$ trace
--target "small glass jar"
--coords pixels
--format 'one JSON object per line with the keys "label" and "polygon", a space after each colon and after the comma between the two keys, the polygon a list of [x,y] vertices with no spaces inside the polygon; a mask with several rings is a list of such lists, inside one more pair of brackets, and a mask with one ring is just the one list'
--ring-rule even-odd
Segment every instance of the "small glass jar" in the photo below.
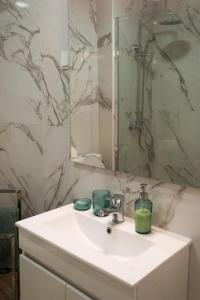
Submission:
{"label": "small glass jar", "polygon": [[87,198],[77,198],[79,199],[74,199],[73,202],[73,206],[75,210],[84,211],[89,210],[91,207],[91,200]]}

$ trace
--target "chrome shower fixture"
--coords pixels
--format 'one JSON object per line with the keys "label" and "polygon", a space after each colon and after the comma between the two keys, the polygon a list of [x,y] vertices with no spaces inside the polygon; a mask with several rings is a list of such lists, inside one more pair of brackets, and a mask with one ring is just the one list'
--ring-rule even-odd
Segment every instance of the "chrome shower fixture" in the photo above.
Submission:
{"label": "chrome shower fixture", "polygon": [[174,13],[170,10],[168,14],[168,18],[167,19],[160,22],[160,25],[177,25],[182,24],[182,21],[181,20],[176,13]]}

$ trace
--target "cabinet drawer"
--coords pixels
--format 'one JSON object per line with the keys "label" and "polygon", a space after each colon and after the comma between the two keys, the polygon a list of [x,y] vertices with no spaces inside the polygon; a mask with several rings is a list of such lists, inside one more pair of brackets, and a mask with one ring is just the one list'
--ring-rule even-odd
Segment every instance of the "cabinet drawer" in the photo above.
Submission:
{"label": "cabinet drawer", "polygon": [[66,290],[66,300],[93,300],[93,299],[87,296],[81,292],[70,285],[67,285]]}
{"label": "cabinet drawer", "polygon": [[21,300],[60,300],[65,300],[66,288],[66,283],[58,277],[41,266],[28,258],[22,255],[20,257],[20,276],[21,296]]}

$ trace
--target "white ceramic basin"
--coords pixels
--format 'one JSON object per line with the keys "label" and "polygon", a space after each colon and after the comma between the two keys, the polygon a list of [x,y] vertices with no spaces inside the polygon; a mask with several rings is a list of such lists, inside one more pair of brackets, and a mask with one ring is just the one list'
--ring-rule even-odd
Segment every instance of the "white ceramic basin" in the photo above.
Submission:
{"label": "white ceramic basin", "polygon": [[133,286],[155,269],[181,250],[189,244],[190,240],[181,236],[176,235],[167,231],[154,227],[152,233],[147,235],[140,235],[135,232],[134,221],[127,218],[124,223],[114,226],[111,235],[106,232],[107,225],[111,220],[111,216],[100,218],[94,216],[91,210],[84,212],[80,212],[73,210],[72,204],[16,223],[20,229],[30,233],[52,244],[68,254],[85,263],[99,270],[129,286]]}
{"label": "white ceramic basin", "polygon": [[130,258],[140,254],[152,246],[153,242],[145,240],[141,236],[132,234],[124,230],[118,230],[119,229],[116,225],[113,229],[112,234],[108,234],[106,230],[109,218],[105,218],[104,220],[100,220],[98,217],[94,217],[91,211],[88,215],[88,212],[82,213],[75,211],[67,216],[65,215],[53,219],[42,224],[49,230],[60,236],[61,239],[68,239],[69,237],[73,237],[73,242],[76,243],[75,237],[78,237],[82,239],[82,243],[87,244],[87,247],[92,247],[94,251],[102,252],[105,255],[113,256],[116,258]]}

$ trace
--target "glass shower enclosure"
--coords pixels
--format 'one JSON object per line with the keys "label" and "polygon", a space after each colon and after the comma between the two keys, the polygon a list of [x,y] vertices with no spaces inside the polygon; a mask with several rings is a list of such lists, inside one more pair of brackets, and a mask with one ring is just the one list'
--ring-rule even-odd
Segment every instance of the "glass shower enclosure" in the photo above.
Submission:
{"label": "glass shower enclosure", "polygon": [[[166,11],[146,14],[138,14],[115,18],[115,91],[117,102],[117,119],[116,124],[117,128],[116,147],[116,169],[121,172],[127,172],[139,176],[165,180],[185,185],[200,187],[200,141],[197,128],[200,128],[199,101],[199,85],[192,82],[199,72],[197,68],[200,64],[197,53],[200,49],[199,37],[195,35],[194,22],[188,16],[188,12],[184,6],[181,11],[177,13],[170,9]],[[200,16],[197,24],[200,31]],[[196,12],[191,10],[191,14]]]}

